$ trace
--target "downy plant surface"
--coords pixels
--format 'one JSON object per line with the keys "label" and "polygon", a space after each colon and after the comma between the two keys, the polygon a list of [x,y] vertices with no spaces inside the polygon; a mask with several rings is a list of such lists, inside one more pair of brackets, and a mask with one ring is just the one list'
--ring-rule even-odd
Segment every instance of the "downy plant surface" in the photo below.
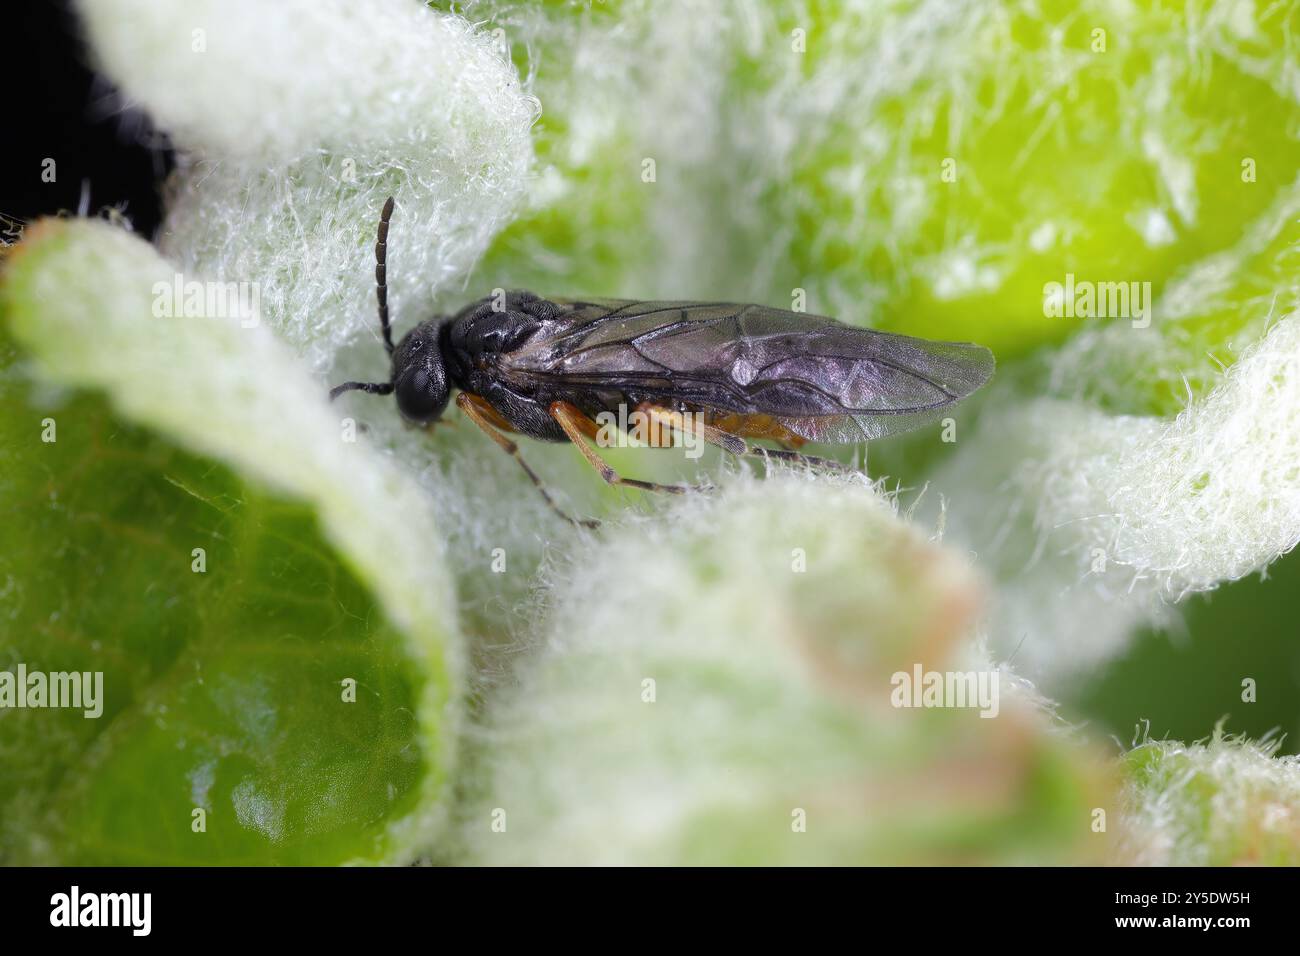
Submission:
{"label": "downy plant surface", "polygon": [[[134,235],[118,215],[34,222],[5,258],[0,297],[0,667],[103,673],[102,712],[0,708],[0,861],[16,863],[1274,863],[1300,861],[1300,772],[1289,738],[1297,720],[1300,502],[1299,20],[1295,4],[1218,0],[764,2],[420,3],[415,0],[86,0],[79,7],[98,70],[170,137],[179,154],[158,236]],[[388,377],[372,298],[374,225],[392,194],[388,291],[397,330],[502,287],[572,296],[749,301],[835,316],[855,326],[987,344],[1000,362],[994,383],[931,427],[866,448],[814,449],[865,466],[859,478],[635,448],[607,452],[622,473],[666,480],[708,476],[715,491],[664,500],[607,488],[571,448],[524,442],[523,451],[570,511],[602,518],[600,530],[574,529],[551,513],[521,470],[453,410],[432,430],[403,427],[390,400],[355,394],[327,404],[330,384]],[[998,707],[895,707],[895,677],[915,671],[995,676]],[[238,315],[158,310],[161,291],[191,283],[256,287],[256,307]]]}

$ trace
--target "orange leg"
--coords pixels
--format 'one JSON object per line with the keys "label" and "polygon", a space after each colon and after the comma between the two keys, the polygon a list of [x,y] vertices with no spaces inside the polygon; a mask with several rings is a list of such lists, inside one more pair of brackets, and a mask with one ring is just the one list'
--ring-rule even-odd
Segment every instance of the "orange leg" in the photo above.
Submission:
{"label": "orange leg", "polygon": [[593,437],[599,432],[596,423],[570,402],[553,402],[548,411],[590,464],[608,484],[681,495],[689,491],[705,489],[685,485],[665,484],[622,477],[602,459],[599,455],[584,439]]}
{"label": "orange leg", "polygon": [[806,455],[787,449],[780,450],[750,445],[742,438],[717,427],[704,423],[698,415],[687,420],[682,413],[647,402],[637,408],[652,420],[680,432],[690,432],[732,454],[740,456],[760,457],[786,461],[842,472],[853,470],[840,463],[827,459]]}
{"label": "orange leg", "polygon": [[457,395],[456,404],[477,426],[518,463],[537,488],[549,506],[564,519],[575,525],[590,528],[599,527],[600,522],[594,519],[576,519],[559,508],[537,475],[520,454],[517,444],[501,432],[494,424],[494,420],[500,420],[499,414],[481,397],[462,392]]}

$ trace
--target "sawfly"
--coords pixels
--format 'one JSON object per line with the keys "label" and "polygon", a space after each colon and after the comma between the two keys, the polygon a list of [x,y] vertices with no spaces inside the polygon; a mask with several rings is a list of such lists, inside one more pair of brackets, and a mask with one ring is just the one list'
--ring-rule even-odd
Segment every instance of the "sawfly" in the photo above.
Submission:
{"label": "sawfly", "polygon": [[[554,442],[572,442],[607,483],[676,494],[689,487],[621,477],[588,442],[598,435],[597,419],[631,409],[671,433],[686,431],[735,455],[755,455],[837,469],[845,466],[798,452],[803,443],[860,443],[915,428],[976,391],[992,376],[996,361],[982,345],[933,341],[851,327],[831,318],[753,305],[703,302],[547,299],[523,290],[503,293],[470,304],[451,317],[438,316],[414,326],[395,346],[390,327],[385,274],[388,230],[394,205],[391,196],[382,208],[375,250],[378,315],[391,366],[388,382],[346,382],[330,390],[330,400],[349,390],[394,396],[402,416],[415,423],[431,425],[444,413],[454,388],[458,407],[523,468],[551,507],[572,522],[594,527],[595,521],[577,521],[559,509],[508,433]],[[751,440],[770,440],[780,448],[753,445]]]}

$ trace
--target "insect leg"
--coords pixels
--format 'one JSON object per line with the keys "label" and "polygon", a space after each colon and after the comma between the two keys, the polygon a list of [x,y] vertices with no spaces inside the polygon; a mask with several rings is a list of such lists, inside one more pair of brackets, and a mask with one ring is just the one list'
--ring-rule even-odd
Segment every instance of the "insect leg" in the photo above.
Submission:
{"label": "insect leg", "polygon": [[760,446],[751,446],[742,438],[699,420],[697,415],[688,421],[682,413],[646,402],[637,407],[652,420],[681,432],[691,431],[704,440],[716,445],[729,453],[742,456],[770,458],[840,472],[851,472],[851,469],[839,462],[814,456],[805,455],[789,449],[771,449]]}
{"label": "insect leg", "polygon": [[379,224],[375,249],[376,266],[375,271],[378,310],[385,346],[390,355],[394,350],[389,320],[386,279],[386,249],[389,224],[394,206],[394,198],[390,196],[383,207]]}
{"label": "insect leg", "polygon": [[462,392],[457,395],[456,404],[476,425],[518,463],[531,480],[552,510],[569,522],[576,525],[589,528],[599,527],[600,522],[594,519],[575,519],[559,508],[537,475],[520,454],[517,443],[496,429],[491,423],[480,405],[483,400],[466,392]]}
{"label": "insect leg", "polygon": [[632,487],[644,490],[678,494],[684,494],[690,491],[704,489],[685,485],[660,483],[622,477],[600,457],[598,453],[586,443],[585,438],[595,434],[595,423],[579,409],[568,402],[561,401],[550,404],[549,412],[590,464],[608,484]]}
{"label": "insect leg", "polygon": [[751,457],[758,457],[788,462],[840,473],[856,473],[856,469],[837,461],[816,456],[807,455],[788,449],[772,449],[761,446],[748,446],[745,455]]}

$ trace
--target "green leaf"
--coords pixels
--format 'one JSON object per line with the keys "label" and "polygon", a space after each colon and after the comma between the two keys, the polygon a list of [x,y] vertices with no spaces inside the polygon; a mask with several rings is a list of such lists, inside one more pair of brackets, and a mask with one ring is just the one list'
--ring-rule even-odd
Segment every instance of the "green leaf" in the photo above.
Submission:
{"label": "green leaf", "polygon": [[38,225],[11,259],[0,296],[7,322],[0,329],[0,664],[5,670],[103,672],[102,716],[87,719],[79,709],[0,709],[0,860],[28,863],[326,863],[402,860],[428,846],[443,818],[459,714],[456,627],[439,539],[419,490],[363,442],[349,442],[319,389],[266,329],[229,318],[154,318],[155,282],[173,283],[173,270],[147,244],[106,223],[78,221]]}
{"label": "green leaf", "polygon": [[[532,285],[570,294],[746,300],[787,307],[799,289],[809,311],[926,337],[979,341],[1005,361],[1061,343],[1091,325],[1123,327],[1122,344],[1063,382],[1105,395],[1119,381],[1114,406],[1173,414],[1184,398],[1183,374],[1208,381],[1239,345],[1258,338],[1268,323],[1234,304],[1284,288],[1280,310],[1295,298],[1290,268],[1274,269],[1275,254],[1295,243],[1296,36],[1290,7],[1218,0],[1190,8],[1147,0],[948,5],[889,0],[749,4],[745,17],[642,0],[618,6],[572,4],[559,11],[507,0],[480,0],[474,14],[504,28],[545,109],[538,126],[539,177],[530,210],[500,236],[481,268],[485,282]],[[1128,315],[1050,315],[1048,286],[1071,275],[1084,282],[1148,283],[1156,301],[1151,332],[1136,346]],[[1108,356],[1124,352],[1118,373]]]}
{"label": "green leaf", "polygon": [[1281,743],[1278,737],[1255,741],[1225,733],[1220,725],[1208,739],[1192,743],[1147,740],[1124,756],[1120,766],[1126,780],[1122,837],[1117,861],[1125,865],[1222,866],[1247,865],[1300,866],[1300,838],[1294,822],[1300,806],[1300,757],[1276,755]]}
{"label": "green leaf", "polygon": [[[486,719],[478,795],[465,802],[464,855],[475,864],[691,865],[1081,862],[1101,857],[1107,843],[1090,828],[1095,809],[1109,806],[1111,785],[1092,749],[1055,733],[1033,699],[1010,674],[969,653],[968,641],[982,602],[983,582],[958,553],[936,545],[898,517],[875,491],[854,483],[780,472],[759,483],[738,477],[715,495],[674,500],[671,520],[623,525],[552,575],[535,651],[517,666],[518,683],[496,697]],[[992,707],[915,707],[894,702],[895,687],[915,670],[971,673],[991,688]]]}

